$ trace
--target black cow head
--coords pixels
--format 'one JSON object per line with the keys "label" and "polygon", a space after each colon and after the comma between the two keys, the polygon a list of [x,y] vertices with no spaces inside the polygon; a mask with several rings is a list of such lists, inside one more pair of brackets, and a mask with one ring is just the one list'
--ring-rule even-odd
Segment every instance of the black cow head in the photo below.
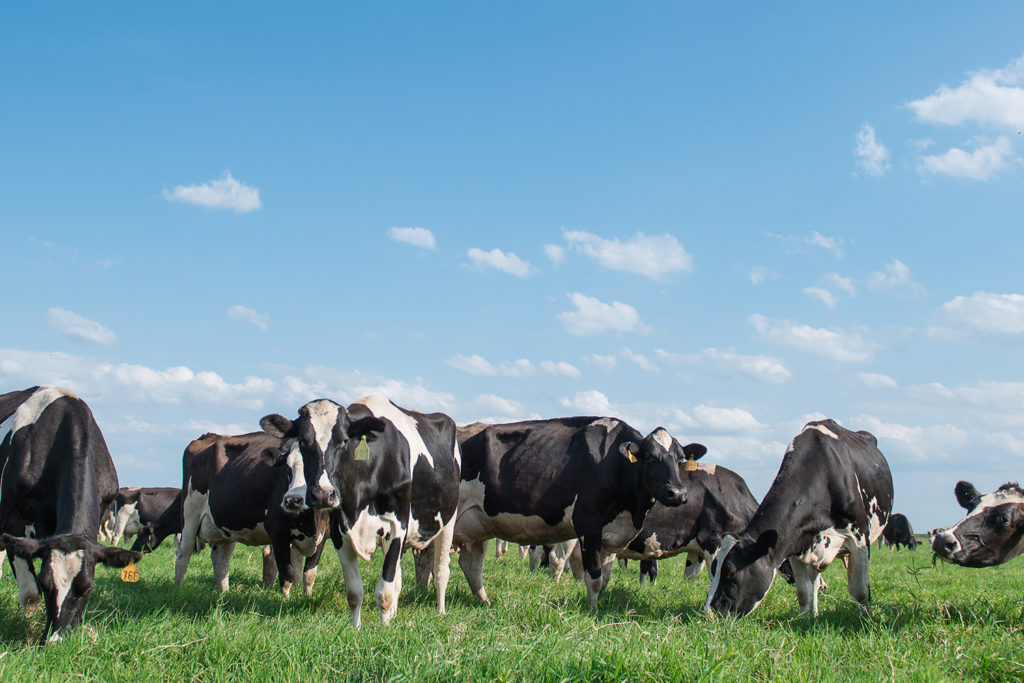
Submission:
{"label": "black cow head", "polygon": [[328,399],[321,399],[307,404],[300,408],[297,420],[290,420],[278,414],[267,415],[260,420],[261,427],[270,435],[285,439],[284,450],[291,453],[290,458],[301,456],[301,468],[293,464],[293,479],[282,501],[282,507],[287,512],[297,512],[307,508],[326,509],[339,507],[341,501],[337,483],[341,468],[358,456],[356,451],[364,437],[371,443],[385,431],[386,423],[373,415],[354,420],[346,408]]}
{"label": "black cow head", "polygon": [[744,616],[754,611],[767,594],[773,580],[776,568],[773,551],[778,541],[778,533],[774,530],[767,530],[755,538],[747,534],[739,536],[725,535],[719,552],[710,567],[711,583],[705,608],[706,612],[713,612],[721,615]]}
{"label": "black cow head", "polygon": [[622,443],[620,450],[623,456],[640,464],[640,475],[638,482],[641,495],[647,498],[652,498],[666,506],[677,506],[686,502],[687,492],[679,473],[679,462],[692,453],[706,452],[706,448],[699,444],[690,444],[683,448],[665,429],[659,427],[646,437],[640,445],[630,442]]}
{"label": "black cow head", "polygon": [[1007,483],[992,493],[981,496],[972,484],[961,481],[956,484],[955,495],[961,506],[968,510],[968,516],[952,527],[936,532],[932,541],[932,549],[939,558],[965,567],[985,567],[1001,564],[1024,553],[1024,491],[1015,483]]}
{"label": "black cow head", "polygon": [[[38,539],[11,536],[5,533],[0,538],[9,553],[27,561],[35,577],[37,586],[45,599],[46,619],[41,641],[45,643],[62,639],[64,633],[78,625],[93,588],[95,567],[98,562],[113,567],[123,567],[142,558],[139,553],[112,546],[104,546],[82,535],[64,534]],[[37,559],[42,561],[37,572],[34,565]]]}

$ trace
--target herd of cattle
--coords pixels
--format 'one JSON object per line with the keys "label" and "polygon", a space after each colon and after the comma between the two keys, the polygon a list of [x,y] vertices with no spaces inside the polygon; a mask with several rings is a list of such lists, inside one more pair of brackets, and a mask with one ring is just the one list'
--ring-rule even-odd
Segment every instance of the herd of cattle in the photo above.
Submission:
{"label": "herd of cattle", "polygon": [[[789,445],[772,486],[759,504],[740,475],[724,467],[698,462],[707,451],[701,444],[682,445],[662,427],[645,436],[616,417],[578,417],[459,427],[447,415],[406,410],[379,396],[365,396],[347,407],[326,399],[309,402],[291,419],[274,413],[260,419],[261,431],[232,436],[205,434],[185,447],[181,488],[122,488],[102,434],[85,402],[66,389],[42,386],[0,395],[0,560],[7,554],[25,612],[45,603],[43,642],[58,640],[79,622],[92,589],[96,563],[123,568],[177,534],[175,578],[180,588],[193,553],[209,544],[217,586],[228,589],[230,559],[236,543],[263,547],[265,586],[276,576],[286,597],[301,573],[304,593],[312,593],[320,555],[329,536],[342,566],[352,623],[360,626],[363,588],[358,565],[380,547],[385,557],[374,595],[384,624],[394,618],[402,585],[401,556],[410,547],[416,556],[417,579],[424,585],[433,578],[439,612],[444,614],[451,552],[457,548],[459,564],[474,595],[488,602],[483,582],[484,555],[489,538],[551,549],[557,574],[574,555],[592,608],[609,579],[615,558],[641,560],[642,575],[655,580],[658,560],[685,553],[687,578],[694,578],[707,563],[711,580],[704,611],[722,615],[747,616],[765,599],[777,572],[795,585],[800,611],[817,615],[822,570],[839,557],[847,566],[850,595],[867,609],[870,547],[876,541],[912,549],[918,544],[904,515],[892,514],[893,486],[889,468],[871,433],[848,431],[833,420],[810,421]],[[941,559],[968,567],[995,566],[1024,552],[1024,490],[1011,483],[983,496],[968,482],[958,482],[954,494],[969,514],[955,526],[929,532],[932,550]],[[124,535],[136,535],[131,550],[117,546]]]}

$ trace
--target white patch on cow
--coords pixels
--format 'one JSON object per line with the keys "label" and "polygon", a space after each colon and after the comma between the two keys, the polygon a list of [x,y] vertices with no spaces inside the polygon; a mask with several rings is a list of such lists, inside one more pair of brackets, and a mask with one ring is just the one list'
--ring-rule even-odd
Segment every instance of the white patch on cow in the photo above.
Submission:
{"label": "white patch on cow", "polygon": [[137,510],[137,503],[131,503],[123,506],[118,509],[115,519],[115,524],[111,540],[114,545],[118,544],[124,535],[136,535],[141,531],[142,527],[140,519]]}
{"label": "white patch on cow", "polygon": [[302,455],[298,443],[297,439],[292,442],[292,446],[287,456],[286,463],[291,472],[291,477],[289,485],[289,489],[284,496],[299,496],[303,501],[302,507],[305,508],[306,487],[307,487],[304,475]]}
{"label": "white patch on cow", "polygon": [[710,605],[717,591],[720,582],[721,574],[721,569],[726,557],[737,541],[737,537],[727,533],[722,540],[721,546],[715,558],[717,562],[715,566],[716,571],[712,573],[710,586],[704,609],[705,614],[711,612]]}
{"label": "white patch on cow", "polygon": [[840,437],[823,425],[817,424],[808,424],[801,432],[801,434],[811,429],[818,431],[836,440]]}
{"label": "white patch on cow", "polygon": [[600,426],[604,427],[610,431],[614,429],[620,421],[614,418],[604,417],[595,420],[589,424],[592,426]]}
{"label": "white patch on cow", "polygon": [[56,607],[58,618],[61,612],[62,607],[74,581],[81,570],[84,562],[84,550],[80,549],[68,553],[58,550],[50,550],[50,565],[56,593]]}
{"label": "white patch on cow", "polygon": [[709,475],[714,476],[718,465],[712,464],[697,463],[697,468],[701,471],[705,472]]}
{"label": "white patch on cow", "polygon": [[842,529],[828,528],[820,531],[815,535],[809,547],[801,553],[792,556],[798,561],[810,566],[820,572],[824,570],[838,555],[847,543],[856,546],[858,544],[852,532],[852,526]]}
{"label": "white patch on cow", "polygon": [[47,642],[51,644],[54,643],[61,642],[63,639],[60,633],[55,630],[48,638]]}
{"label": "white patch on cow", "polygon": [[369,561],[379,542],[389,540],[400,539],[404,541],[407,535],[407,530],[402,527],[400,522],[393,512],[387,512],[381,515],[373,515],[365,508],[360,511],[354,524],[345,532],[356,554],[365,561]]}
{"label": "white patch on cow", "polygon": [[459,507],[456,519],[456,530],[455,535],[458,542],[473,542],[496,537],[522,544],[535,545],[550,545],[578,537],[571,521],[576,502],[576,497],[564,511],[561,519],[555,525],[549,525],[540,515],[523,515],[503,512],[495,516],[486,515],[484,503],[485,487],[479,477],[473,480],[460,482],[459,494]]}
{"label": "white patch on cow", "polygon": [[[928,532],[930,539],[933,543],[936,537],[954,541],[953,554],[960,552],[962,547],[956,535],[958,528],[968,520],[985,513],[991,508],[1005,504],[1024,504],[1024,496],[1015,488],[1000,491],[998,490],[982,496],[977,506],[954,526],[934,529]],[[1021,543],[1005,557],[1012,558],[1024,552],[1024,538]],[[945,557],[938,555],[940,559],[949,560]]]}
{"label": "white patch on cow", "polygon": [[367,395],[353,402],[365,406],[376,417],[386,419],[391,422],[407,442],[409,449],[409,459],[410,472],[414,468],[419,456],[425,457],[431,467],[434,467],[434,461],[419,431],[415,420],[404,412],[399,409],[388,399],[378,395]]}
{"label": "white patch on cow", "polygon": [[662,428],[659,428],[651,435],[656,443],[667,451],[671,449],[672,445],[672,438],[666,430]]}
{"label": "white patch on cow", "polygon": [[341,407],[332,401],[326,400],[319,400],[307,404],[306,409],[309,416],[316,440],[321,450],[325,455],[331,440],[334,427],[337,423]]}
{"label": "white patch on cow", "polygon": [[31,614],[39,604],[40,600],[37,585],[28,560],[16,555],[12,555],[14,575],[19,589],[19,601],[23,609],[27,614]]}
{"label": "white patch on cow", "polygon": [[640,531],[632,522],[632,513],[628,511],[622,511],[610,523],[603,525],[601,533],[602,551],[613,552],[627,546]]}
{"label": "white patch on cow", "polygon": [[321,474],[317,482],[320,487],[326,489],[335,489],[330,479],[326,470],[324,470]]}
{"label": "white patch on cow", "polygon": [[868,502],[867,509],[867,515],[869,526],[869,534],[868,543],[873,543],[881,536],[885,525],[882,518],[883,511],[879,505],[876,497],[872,497]]}

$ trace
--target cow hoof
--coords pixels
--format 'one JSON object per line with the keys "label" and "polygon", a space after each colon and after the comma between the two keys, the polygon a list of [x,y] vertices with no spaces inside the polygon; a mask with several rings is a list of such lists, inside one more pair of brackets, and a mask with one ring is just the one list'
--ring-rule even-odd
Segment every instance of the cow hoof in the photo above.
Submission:
{"label": "cow hoof", "polygon": [[23,600],[23,611],[26,616],[33,616],[39,607],[41,602],[39,595],[30,595]]}

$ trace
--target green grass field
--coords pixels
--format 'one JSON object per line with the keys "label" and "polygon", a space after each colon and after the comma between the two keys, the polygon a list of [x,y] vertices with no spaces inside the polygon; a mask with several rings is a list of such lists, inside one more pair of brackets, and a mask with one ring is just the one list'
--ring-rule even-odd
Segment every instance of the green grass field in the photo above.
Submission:
{"label": "green grass field", "polygon": [[340,567],[331,547],[325,553],[312,601],[297,592],[286,602],[277,589],[261,588],[259,551],[239,546],[233,559],[231,591],[222,595],[214,591],[208,551],[195,555],[182,591],[173,584],[173,551],[166,545],[140,563],[141,582],[121,583],[117,571],[101,566],[84,623],[61,644],[36,647],[43,623],[42,610],[29,619],[21,613],[8,565],[0,582],[0,681],[83,678],[94,680],[492,680],[1024,680],[1024,606],[1021,601],[1024,560],[982,571],[932,563],[924,547],[916,552],[873,550],[871,576],[873,605],[870,619],[850,600],[841,563],[826,571],[827,588],[817,620],[798,616],[794,589],[779,578],[757,612],[743,620],[714,620],[701,614],[709,579],[705,571],[694,583],[683,579],[681,559],[663,561],[657,586],[638,585],[638,562],[625,571],[616,568],[596,613],[585,609],[585,589],[568,574],[555,584],[545,572],[532,573],[514,550],[499,561],[489,556],[484,574],[492,605],[477,604],[453,558],[447,617],[437,616],[433,593],[422,593],[414,584],[410,554],[404,560],[405,583],[397,617],[389,627],[381,627],[372,592],[380,562],[364,565],[365,598],[361,631],[350,627]]}

